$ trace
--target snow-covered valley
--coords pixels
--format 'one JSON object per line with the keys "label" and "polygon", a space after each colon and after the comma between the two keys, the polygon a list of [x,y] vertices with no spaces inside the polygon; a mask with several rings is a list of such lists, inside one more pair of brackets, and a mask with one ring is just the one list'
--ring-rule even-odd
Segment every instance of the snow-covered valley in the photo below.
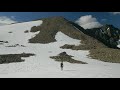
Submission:
{"label": "snow-covered valley", "polygon": [[[0,64],[0,78],[116,78],[120,77],[120,72],[119,67],[120,69],[120,64],[116,63],[112,63],[104,62],[92,59],[87,56],[89,53],[89,51],[85,50],[80,50],[76,51],[76,50],[65,49],[61,49],[60,47],[66,44],[69,44],[74,45],[72,44],[78,45],[80,44],[80,40],[74,39],[71,38],[61,32],[58,32],[55,37],[56,41],[56,42],[51,43],[47,44],[34,44],[28,43],[28,41],[30,38],[35,36],[39,31],[35,33],[31,32],[30,32],[31,27],[40,25],[45,22],[43,22],[41,20],[35,21],[15,24],[12,25],[0,26],[0,41],[8,41],[8,43],[6,43],[0,44],[0,55],[5,54],[15,54],[24,53],[33,53],[36,55],[27,58],[23,58],[26,60],[24,62],[14,63],[4,64]],[[61,71],[60,66],[60,62],[57,62],[50,58],[50,56],[54,56],[59,54],[60,53],[65,51],[66,53],[75,57],[72,58],[85,62],[89,64],[73,64],[66,62],[64,62],[64,69],[65,70]],[[24,45],[25,47],[18,46],[16,47],[8,47],[6,46],[16,45],[14,44]],[[28,33],[25,33],[26,30],[30,31]],[[11,32],[13,33],[8,33]]]}

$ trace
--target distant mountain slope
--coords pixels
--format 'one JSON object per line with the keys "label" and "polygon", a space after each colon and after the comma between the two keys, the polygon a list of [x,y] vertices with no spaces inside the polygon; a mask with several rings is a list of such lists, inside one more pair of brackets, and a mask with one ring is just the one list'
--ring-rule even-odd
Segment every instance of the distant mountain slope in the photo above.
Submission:
{"label": "distant mountain slope", "polygon": [[106,25],[108,24],[105,25],[100,28],[88,29],[86,30],[86,34],[87,34],[97,39],[109,47],[113,48],[117,48],[118,42],[120,38],[120,31],[117,27],[116,29],[113,25]]}
{"label": "distant mountain slope", "polygon": [[[88,35],[98,40],[107,46],[113,48],[117,48],[117,46],[119,43],[118,42],[120,38],[120,30],[112,25],[111,25],[105,24],[107,25],[103,25],[103,26],[99,28],[95,28],[91,29],[81,30],[84,34]],[[80,28],[82,28],[80,26],[75,23],[71,22],[71,23],[79,29]]]}

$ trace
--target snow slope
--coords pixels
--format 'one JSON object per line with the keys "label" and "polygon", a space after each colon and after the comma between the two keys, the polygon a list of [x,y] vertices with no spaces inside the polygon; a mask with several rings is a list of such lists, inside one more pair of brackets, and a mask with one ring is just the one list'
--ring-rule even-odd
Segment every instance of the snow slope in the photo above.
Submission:
{"label": "snow slope", "polygon": [[[37,55],[33,56],[32,56],[28,58],[24,58],[25,60],[25,62],[16,63],[4,64],[0,64],[0,77],[3,78],[115,78],[120,77],[120,72],[119,67],[120,69],[120,64],[112,63],[101,62],[101,61],[91,59],[86,56],[89,54],[89,51],[78,50],[78,51],[66,49],[62,49],[59,47],[65,44],[73,44],[77,45],[80,44],[80,40],[73,39],[67,36],[61,32],[58,32],[55,37],[55,38],[57,41],[53,43],[45,44],[32,44],[28,43],[28,39],[35,36],[38,32],[34,33],[28,32],[30,33],[24,33],[24,31],[29,30],[29,32],[31,27],[40,25],[45,22],[40,21],[36,21],[21,23],[12,25],[2,26],[0,28],[0,40],[8,41],[9,43],[0,44],[0,54],[14,54],[18,53],[18,54],[23,52],[28,53],[33,53]],[[54,56],[64,51],[68,52],[66,53],[75,57],[72,58],[89,63],[87,64],[76,64],[64,63],[64,71],[61,71],[60,68],[60,63],[55,61],[54,60],[49,58],[50,56]],[[16,44],[24,45],[27,47],[5,47],[7,46]],[[12,32],[13,33],[8,33],[8,32]]]}

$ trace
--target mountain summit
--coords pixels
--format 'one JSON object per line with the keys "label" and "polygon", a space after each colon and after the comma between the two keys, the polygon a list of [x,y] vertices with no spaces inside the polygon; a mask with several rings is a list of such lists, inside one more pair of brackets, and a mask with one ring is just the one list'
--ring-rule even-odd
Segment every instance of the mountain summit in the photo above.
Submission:
{"label": "mountain summit", "polygon": [[[35,27],[37,26],[32,27],[30,31],[31,32],[35,32],[40,31],[40,33],[35,36],[36,37],[30,39],[29,42],[32,43],[47,43],[54,42],[56,41],[55,37],[56,33],[60,31],[70,37],[75,39],[79,39],[81,38],[81,34],[79,30],[66,19],[62,17],[49,17],[51,18],[46,18],[40,19],[45,23],[42,23],[42,25]],[[81,26],[81,30],[85,30],[82,28]]]}
{"label": "mountain summit", "polygon": [[43,24],[39,26],[35,26],[31,28],[30,32],[35,32],[40,31],[36,36],[30,39],[29,40],[30,43],[45,43],[43,44],[47,43],[54,42],[56,41],[55,37],[56,33],[60,31],[68,36],[72,38],[81,40],[84,37],[82,36],[86,37],[87,35],[92,37],[96,39],[97,40],[98,40],[107,46],[113,48],[117,48],[118,43],[120,36],[119,38],[120,32],[120,30],[119,29],[114,27],[113,25],[109,25],[107,24],[99,28],[89,29],[85,29],[73,22],[68,20],[61,16],[57,17],[52,17],[40,19],[45,23],[41,23]]}

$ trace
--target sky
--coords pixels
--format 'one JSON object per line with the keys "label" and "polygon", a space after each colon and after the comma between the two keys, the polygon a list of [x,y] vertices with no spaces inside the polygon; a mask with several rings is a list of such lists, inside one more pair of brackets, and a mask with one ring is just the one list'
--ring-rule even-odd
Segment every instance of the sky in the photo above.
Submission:
{"label": "sky", "polygon": [[120,28],[120,12],[0,12],[0,25],[11,24],[9,23],[24,22],[38,19],[43,18],[54,16],[62,16],[69,20],[73,21],[85,28],[88,28],[99,27],[105,24],[111,24],[118,28]]}

